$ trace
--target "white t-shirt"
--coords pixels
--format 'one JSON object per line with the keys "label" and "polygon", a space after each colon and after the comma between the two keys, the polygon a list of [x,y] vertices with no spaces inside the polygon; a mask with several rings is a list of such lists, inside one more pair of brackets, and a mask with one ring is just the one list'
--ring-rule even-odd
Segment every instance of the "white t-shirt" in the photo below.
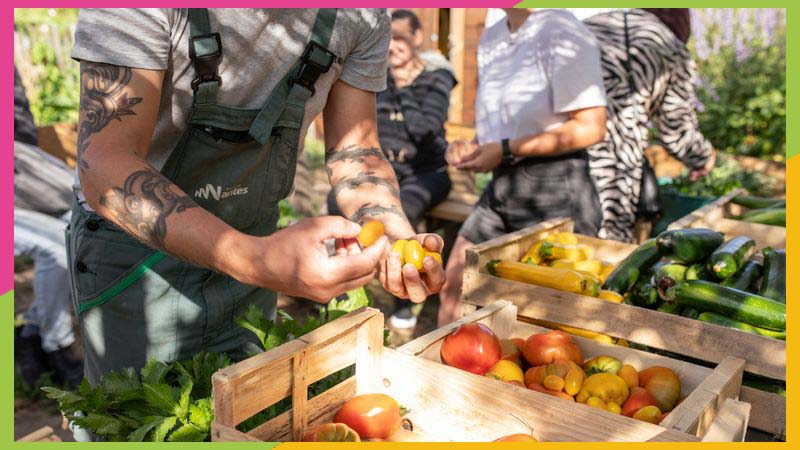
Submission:
{"label": "white t-shirt", "polygon": [[562,10],[535,11],[516,32],[511,34],[505,19],[484,30],[478,49],[478,64],[479,84],[476,102],[476,125],[478,140],[482,143],[496,142],[506,138],[512,139],[526,135],[535,135],[559,126],[568,119],[568,112],[586,108],[606,105],[598,45],[590,31],[570,13]]}

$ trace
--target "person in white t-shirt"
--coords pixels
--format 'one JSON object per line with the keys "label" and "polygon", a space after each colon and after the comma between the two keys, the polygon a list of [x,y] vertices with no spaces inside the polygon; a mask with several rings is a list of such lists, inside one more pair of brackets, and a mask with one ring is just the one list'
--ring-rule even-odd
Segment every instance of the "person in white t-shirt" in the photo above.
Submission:
{"label": "person in white t-shirt", "polygon": [[493,178],[460,231],[447,264],[447,281],[440,294],[439,326],[457,319],[460,306],[460,293],[466,248],[551,218],[562,217],[572,218],[577,233],[596,235],[601,221],[601,211],[597,193],[589,177],[585,148],[605,139],[606,103],[598,46],[592,34],[571,13],[561,10],[506,9],[507,18],[486,29],[481,38],[478,50],[479,85],[476,102],[476,139],[470,143],[461,141],[452,143],[446,153],[447,162],[459,169],[480,172],[493,172]]}

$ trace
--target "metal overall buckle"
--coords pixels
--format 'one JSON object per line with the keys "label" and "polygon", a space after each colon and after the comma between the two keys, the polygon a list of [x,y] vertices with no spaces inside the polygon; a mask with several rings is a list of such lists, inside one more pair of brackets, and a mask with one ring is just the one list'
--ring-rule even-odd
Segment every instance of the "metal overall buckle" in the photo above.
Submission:
{"label": "metal overall buckle", "polygon": [[[222,47],[220,33],[212,33],[206,35],[192,36],[189,40],[189,56],[194,66],[197,76],[191,83],[192,89],[196,91],[201,83],[215,81],[220,85],[223,83],[217,72],[222,58]],[[207,43],[211,39],[211,44],[215,44],[213,52],[198,52],[197,48],[197,44],[203,42]]]}
{"label": "metal overall buckle", "polygon": [[288,80],[289,86],[298,84],[309,90],[313,96],[315,93],[315,84],[320,75],[328,71],[337,57],[337,55],[314,41],[310,41],[301,57],[301,65],[296,74]]}

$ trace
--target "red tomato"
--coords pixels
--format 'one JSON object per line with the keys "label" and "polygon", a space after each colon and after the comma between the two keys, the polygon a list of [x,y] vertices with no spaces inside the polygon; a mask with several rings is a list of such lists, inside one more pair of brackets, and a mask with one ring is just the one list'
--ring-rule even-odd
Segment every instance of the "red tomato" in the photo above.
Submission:
{"label": "red tomato", "polygon": [[510,435],[497,439],[492,442],[539,442],[530,435],[521,433],[517,433],[519,434],[514,434]]}
{"label": "red tomato", "polygon": [[574,361],[578,365],[582,364],[582,354],[580,349],[574,342],[569,334],[559,330],[554,330],[547,333],[535,334],[528,337],[522,349],[523,355],[531,365],[536,366],[547,364],[559,359],[565,359]]}
{"label": "red tomato", "polygon": [[354,430],[361,438],[374,439],[383,439],[395,434],[401,427],[402,421],[399,404],[390,396],[383,394],[365,394],[354,397],[343,404],[333,421],[345,424]]}
{"label": "red tomato", "polygon": [[304,442],[360,442],[360,437],[355,431],[343,423],[328,423],[315,426],[307,430],[302,440]]}
{"label": "red tomato", "polygon": [[448,365],[476,374],[483,375],[493,367],[501,358],[501,344],[496,335],[485,325],[478,323],[461,324],[453,333],[446,337],[442,345],[440,354],[443,362]]}

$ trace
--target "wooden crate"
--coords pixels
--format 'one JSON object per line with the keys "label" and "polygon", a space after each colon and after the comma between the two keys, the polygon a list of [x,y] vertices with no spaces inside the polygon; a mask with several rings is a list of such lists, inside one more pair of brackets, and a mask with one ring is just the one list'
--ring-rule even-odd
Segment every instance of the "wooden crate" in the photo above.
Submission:
{"label": "wooden crate", "polygon": [[[492,259],[519,260],[532,244],[553,231],[573,231],[573,223],[568,219],[554,219],[477,245],[468,250],[462,291],[467,311],[476,306],[484,306],[498,300],[508,300],[517,306],[519,317],[548,321],[594,331],[719,365],[726,356],[733,356],[746,360],[745,371],[781,381],[786,381],[786,346],[785,342],[683,317],[629,305],[610,302],[582,295],[504,279],[487,274],[485,264]],[[751,427],[783,437],[785,433],[785,397],[746,387],[742,387],[742,400],[753,404],[753,418],[750,423]],[[634,249],[635,245],[578,235],[579,241],[595,248],[597,258],[614,263],[619,262]]]}
{"label": "wooden crate", "polygon": [[[536,437],[544,441],[698,441],[694,435],[612,414],[582,405],[572,404],[548,395],[482,377],[404,352],[382,347],[383,315],[375,309],[362,308],[284,345],[219,371],[213,377],[215,420],[212,426],[212,439],[216,441],[280,441],[297,440],[309,426],[329,422],[343,403],[358,393],[385,392],[411,411],[406,417],[414,430],[397,433],[391,440],[410,441],[490,441],[509,434],[530,432],[520,419],[534,428]],[[251,416],[287,397],[292,399],[293,409],[268,421],[247,433],[239,432],[235,427]],[[308,384],[355,363],[355,376],[311,399],[307,398]],[[497,312],[513,322],[517,312],[510,308]],[[642,353],[639,357],[660,361],[657,356]],[[692,376],[696,386],[703,382],[698,374]]]}
{"label": "wooden crate", "polygon": [[[603,355],[614,357],[641,370],[654,365],[669,367],[677,372],[682,382],[682,394],[688,397],[663,420],[661,427],[703,438],[715,418],[717,408],[725,399],[738,398],[745,361],[738,358],[727,357],[714,369],[624,347],[602,343],[576,336],[575,340],[583,352],[585,359]],[[518,320],[516,306],[506,301],[497,301],[464,317],[457,321],[408,343],[398,349],[403,352],[441,363],[440,352],[444,338],[462,324],[478,322],[487,325],[502,339],[515,338],[526,338],[532,334],[550,331],[544,328]],[[610,425],[605,421],[612,417],[622,422],[636,423],[640,421],[606,412],[602,412],[608,417],[599,422],[588,422],[582,426],[604,428]],[[560,410],[582,413],[591,407],[558,399],[561,404]],[[714,439],[722,439],[722,430],[732,427],[718,427]],[[525,388],[512,386],[522,392],[528,392]],[[731,440],[736,438],[735,429],[731,434]],[[517,407],[512,411],[517,412],[524,408]]]}
{"label": "wooden crate", "polygon": [[747,193],[742,189],[735,190],[707,205],[694,211],[669,225],[667,229],[700,228],[710,228],[724,233],[727,238],[742,235],[752,238],[756,243],[757,250],[765,247],[786,248],[786,231],[785,227],[747,222],[731,219],[745,212],[747,208],[732,203],[732,199],[738,195]]}

